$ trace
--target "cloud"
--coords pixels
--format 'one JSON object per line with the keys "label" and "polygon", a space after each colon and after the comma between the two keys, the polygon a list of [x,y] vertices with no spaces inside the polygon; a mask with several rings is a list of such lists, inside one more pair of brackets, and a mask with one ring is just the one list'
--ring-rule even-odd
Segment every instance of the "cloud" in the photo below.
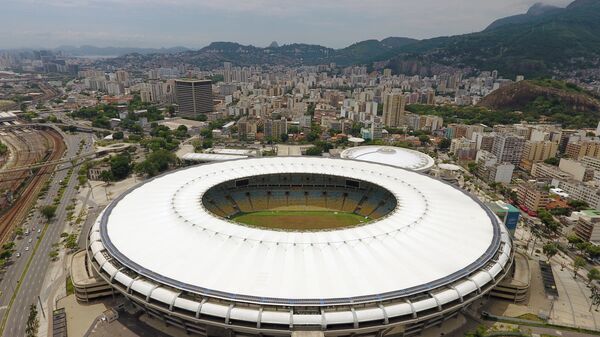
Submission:
{"label": "cloud", "polygon": [[[391,15],[404,12],[420,13],[426,16],[426,11],[431,9],[445,12],[449,15],[458,10],[465,10],[470,12],[483,11],[492,11],[513,12],[517,9],[526,9],[540,0],[505,0],[501,1],[481,0],[423,0],[416,2],[412,0],[306,0],[299,1],[295,0],[9,0],[34,4],[76,8],[117,6],[139,8],[139,6],[161,8],[188,8],[257,14],[272,15],[286,15],[291,16],[307,12],[336,10],[342,12],[352,11],[368,14],[373,13],[378,14],[385,13]],[[564,6],[573,0],[547,0],[543,3]],[[332,13],[332,20],[334,20],[336,13]],[[393,9],[397,12],[388,12]]]}
{"label": "cloud", "polygon": [[[31,44],[129,44],[139,46],[171,46],[176,44],[197,47],[219,40],[237,41],[245,44],[266,45],[271,41],[316,43],[334,47],[343,47],[351,43],[365,39],[399,36],[422,38],[465,33],[481,30],[497,18],[522,13],[538,0],[298,0],[1,0],[3,4],[0,14],[0,30],[11,33],[0,37],[0,48],[16,43]],[[547,0],[548,4],[567,5],[571,0]]]}

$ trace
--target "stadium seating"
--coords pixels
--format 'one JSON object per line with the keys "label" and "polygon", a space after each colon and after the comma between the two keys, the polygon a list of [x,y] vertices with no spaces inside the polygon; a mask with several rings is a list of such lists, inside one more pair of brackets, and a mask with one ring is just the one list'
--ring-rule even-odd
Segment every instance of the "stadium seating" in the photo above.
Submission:
{"label": "stadium seating", "polygon": [[374,219],[384,216],[396,207],[396,200],[388,191],[364,182],[359,184],[347,181],[343,178],[334,176],[300,175],[285,174],[287,175],[270,175],[255,177],[251,180],[245,181],[240,186],[223,184],[208,191],[203,198],[205,207],[217,216],[231,217],[239,213],[248,213],[287,207],[326,209],[355,213],[362,216]]}

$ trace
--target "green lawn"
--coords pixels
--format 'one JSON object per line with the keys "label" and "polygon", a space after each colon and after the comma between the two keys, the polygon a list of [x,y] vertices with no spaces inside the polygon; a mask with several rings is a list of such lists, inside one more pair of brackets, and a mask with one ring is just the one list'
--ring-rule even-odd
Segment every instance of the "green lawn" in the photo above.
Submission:
{"label": "green lawn", "polygon": [[353,213],[334,211],[261,211],[249,213],[241,213],[232,218],[234,221],[252,226],[278,229],[303,231],[310,230],[315,230],[332,229],[357,225],[370,220]]}

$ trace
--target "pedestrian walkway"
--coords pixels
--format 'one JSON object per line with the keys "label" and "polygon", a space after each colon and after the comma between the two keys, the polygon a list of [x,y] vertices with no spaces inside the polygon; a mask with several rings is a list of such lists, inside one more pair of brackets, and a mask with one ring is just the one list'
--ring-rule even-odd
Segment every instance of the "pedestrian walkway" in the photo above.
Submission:
{"label": "pedestrian walkway", "polygon": [[561,271],[561,267],[554,265],[553,270],[559,294],[559,296],[555,301],[550,316],[550,322],[561,325],[569,325],[594,330],[600,330],[600,313],[592,309],[590,312],[590,300],[591,292],[584,281],[579,275],[577,279],[574,279],[572,270],[566,269]]}

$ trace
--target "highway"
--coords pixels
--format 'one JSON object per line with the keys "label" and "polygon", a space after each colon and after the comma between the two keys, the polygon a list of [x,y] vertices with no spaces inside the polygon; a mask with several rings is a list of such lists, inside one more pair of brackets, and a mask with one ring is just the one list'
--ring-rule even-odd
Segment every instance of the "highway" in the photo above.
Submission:
{"label": "highway", "polygon": [[[50,261],[49,254],[53,249],[52,245],[60,241],[60,235],[63,231],[67,216],[66,208],[76,196],[77,174],[78,167],[76,167],[68,182],[55,217],[44,230],[45,219],[36,210],[24,226],[25,230],[35,228],[32,233],[20,240],[16,240],[16,252],[22,255],[19,257],[13,256],[14,263],[8,267],[0,283],[0,287],[3,291],[0,297],[0,316],[5,325],[1,336],[6,337],[24,336],[30,304],[38,304],[38,313],[42,315],[37,298],[42,290],[42,283],[47,272],[52,263],[63,263]],[[81,153],[91,152],[92,148],[92,134],[79,134],[77,135],[67,135],[65,141],[68,147],[65,157],[72,157],[76,155],[79,149],[80,142],[83,138],[86,143]],[[68,171],[58,167],[55,175],[51,180],[50,189],[43,199],[38,202],[37,206],[51,204],[60,187],[60,181],[66,178]],[[29,266],[19,286],[19,282],[29,262]],[[39,236],[40,241],[36,251],[35,248]],[[10,305],[11,301],[16,290],[16,295]],[[47,316],[52,314],[48,312],[43,313]],[[39,228],[43,231],[38,233]]]}

